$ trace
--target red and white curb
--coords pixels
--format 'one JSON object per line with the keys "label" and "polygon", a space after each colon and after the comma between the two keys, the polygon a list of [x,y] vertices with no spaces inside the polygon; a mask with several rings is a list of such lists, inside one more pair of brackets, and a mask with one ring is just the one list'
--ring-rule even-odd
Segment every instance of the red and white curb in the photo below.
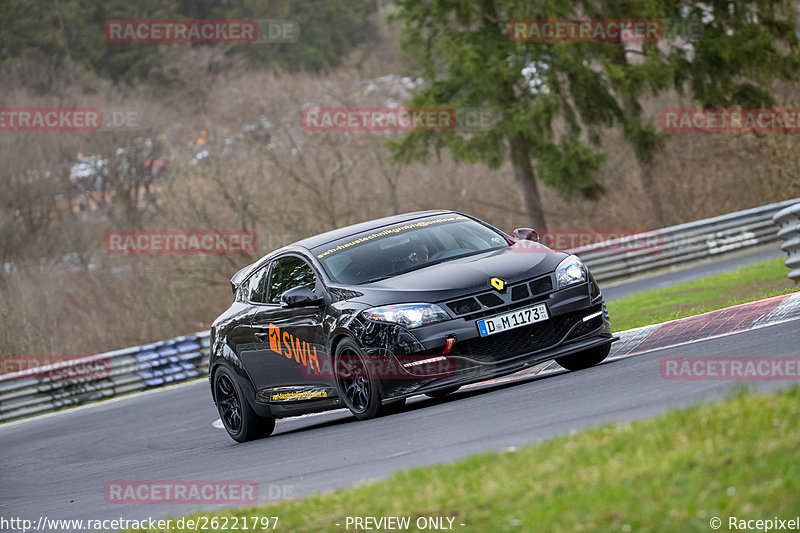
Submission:
{"label": "red and white curb", "polygon": [[[623,331],[616,334],[620,339],[613,344],[607,361],[621,359],[658,349],[673,347],[777,324],[793,320],[800,319],[800,292],[796,292],[738,305],[684,318]],[[552,360],[512,375],[466,386],[464,390],[477,387],[506,382],[564,371],[556,361]]]}
{"label": "red and white curb", "polygon": [[617,359],[657,349],[677,346],[776,324],[800,318],[800,292],[798,292],[734,306],[662,323],[624,331],[619,333],[620,340],[613,345],[609,359]]}

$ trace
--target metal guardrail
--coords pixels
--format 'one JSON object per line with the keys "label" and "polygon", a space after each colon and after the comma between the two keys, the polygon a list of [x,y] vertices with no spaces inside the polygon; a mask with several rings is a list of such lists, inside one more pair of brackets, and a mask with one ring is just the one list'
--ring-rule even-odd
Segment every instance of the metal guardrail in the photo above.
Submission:
{"label": "metal guardrail", "polygon": [[587,246],[571,250],[587,264],[598,281],[609,281],[657,270],[666,269],[694,261],[704,260],[730,252],[776,243],[780,240],[772,219],[774,215],[786,207],[798,203],[800,198],[697,221],[673,226]]}
{"label": "metal guardrail", "polygon": [[[77,406],[98,400],[176,383],[207,373],[209,337],[208,331],[181,337],[148,345],[138,346],[20,371],[0,376],[0,422],[51,412],[66,407]],[[17,357],[24,364],[27,358]]]}
{"label": "metal guardrail", "polygon": [[[134,347],[0,376],[0,422],[46,413],[128,393],[165,386],[206,374],[208,361],[209,332],[202,332],[147,345]],[[800,199],[796,199],[600,243],[573,250],[589,265],[596,279],[606,281],[662,269],[735,251],[777,242],[779,238],[772,217],[789,213],[782,221],[780,235],[785,238],[792,233],[790,225],[796,233],[782,246],[792,254],[786,265],[796,269],[791,273],[800,276],[799,247]]]}
{"label": "metal guardrail", "polygon": [[792,269],[788,274],[789,278],[800,283],[800,202],[797,202],[792,205],[781,210],[773,216],[773,220],[779,227],[778,236],[785,241],[781,246],[781,249],[787,252],[789,256],[784,263],[788,268]]}

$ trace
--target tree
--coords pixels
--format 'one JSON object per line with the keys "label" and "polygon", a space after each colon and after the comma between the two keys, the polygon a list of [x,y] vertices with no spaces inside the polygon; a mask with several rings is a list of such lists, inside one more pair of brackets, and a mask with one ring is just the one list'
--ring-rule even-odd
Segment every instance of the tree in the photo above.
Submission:
{"label": "tree", "polygon": [[[338,67],[359,45],[369,45],[377,41],[377,29],[374,19],[377,6],[374,0],[140,0],[51,0],[47,2],[31,2],[24,0],[0,0],[3,27],[0,33],[0,67],[23,59],[69,66],[80,65],[87,71],[112,80],[116,83],[131,83],[147,79],[152,85],[168,85],[172,80],[163,71],[167,66],[164,60],[175,47],[214,47],[224,49],[229,55],[245,57],[253,68],[277,67],[286,70],[319,72]],[[292,20],[300,27],[297,42],[277,43],[262,42],[239,44],[204,43],[168,45],[164,43],[108,43],[103,33],[104,23],[116,19],[128,20],[217,19]],[[230,64],[237,63],[232,56]]]}
{"label": "tree", "polygon": [[277,43],[237,44],[230,47],[230,53],[246,57],[254,66],[277,66],[287,71],[294,72],[302,71],[323,72],[340,66],[345,58],[360,45],[372,46],[377,40],[377,27],[373,17],[377,8],[375,0],[271,0],[267,2],[260,0],[233,0],[229,2],[220,2],[214,13],[216,17],[233,19],[242,18],[262,21],[280,19],[297,22],[299,33],[297,42]]}
{"label": "tree", "polygon": [[[498,120],[486,131],[412,131],[395,143],[390,143],[394,162],[422,161],[446,148],[458,161],[483,162],[495,169],[508,160],[512,165],[521,203],[533,227],[546,228],[545,214],[539,196],[538,181],[565,194],[597,200],[605,191],[597,177],[605,156],[599,150],[604,129],[620,128],[643,167],[643,185],[648,189],[648,165],[662,138],[653,119],[644,113],[641,99],[672,89],[690,96],[704,107],[757,107],[773,103],[768,89],[774,79],[793,80],[798,66],[796,27],[792,0],[685,1],[669,0],[642,2],[611,0],[528,1],[500,0],[397,0],[392,18],[402,23],[404,35],[401,45],[416,62],[413,66],[428,84],[412,97],[409,107],[453,107],[457,117],[467,109],[480,108],[495,111]],[[668,19],[703,31],[653,42],[528,42],[511,39],[509,22],[520,19]]]}

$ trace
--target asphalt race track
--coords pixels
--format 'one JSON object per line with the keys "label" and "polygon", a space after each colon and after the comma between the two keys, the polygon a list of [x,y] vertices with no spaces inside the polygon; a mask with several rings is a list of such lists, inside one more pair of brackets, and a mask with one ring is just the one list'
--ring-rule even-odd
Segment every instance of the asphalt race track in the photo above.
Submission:
{"label": "asphalt race track", "polygon": [[[360,423],[343,411],[278,422],[275,434],[268,439],[237,445],[216,425],[217,415],[205,380],[11,424],[0,427],[1,469],[0,516],[34,519],[40,516],[63,519],[135,518],[177,516],[198,510],[198,506],[186,504],[111,505],[103,500],[104,483],[119,480],[256,480],[261,500],[294,497],[353,485],[411,467],[451,461],[475,453],[519,446],[604,423],[642,419],[678,407],[725,397],[733,385],[732,381],[667,381],[660,376],[659,361],[663,356],[797,356],[798,318],[783,323],[609,361],[597,367],[574,373],[563,372],[497,384],[482,385],[457,393],[444,400],[413,398],[402,413]],[[760,392],[787,386],[786,381],[762,381],[752,383]]]}

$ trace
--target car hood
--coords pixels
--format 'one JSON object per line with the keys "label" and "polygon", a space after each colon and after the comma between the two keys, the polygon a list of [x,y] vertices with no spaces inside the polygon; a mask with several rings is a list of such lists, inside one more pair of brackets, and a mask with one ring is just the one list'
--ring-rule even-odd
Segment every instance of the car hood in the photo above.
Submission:
{"label": "car hood", "polygon": [[447,261],[376,282],[348,287],[362,294],[356,300],[373,305],[382,305],[392,303],[425,302],[436,302],[491,289],[490,281],[491,277],[500,277],[507,285],[554,271],[556,267],[568,254],[554,251],[541,244],[528,242],[525,246],[515,246],[464,258]]}

